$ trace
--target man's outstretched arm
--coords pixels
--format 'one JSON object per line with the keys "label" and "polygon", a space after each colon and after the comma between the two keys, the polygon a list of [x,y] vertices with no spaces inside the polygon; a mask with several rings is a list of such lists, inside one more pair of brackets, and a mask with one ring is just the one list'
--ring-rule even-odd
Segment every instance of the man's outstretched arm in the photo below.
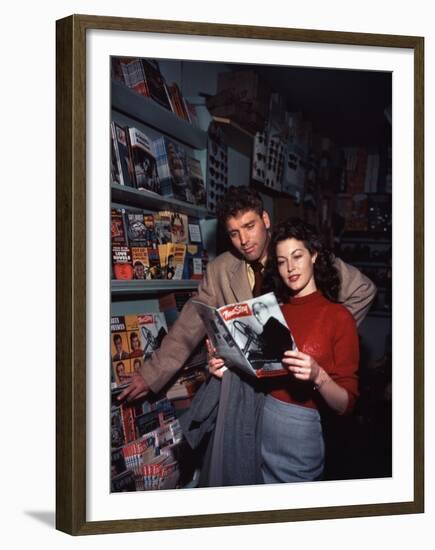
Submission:
{"label": "man's outstretched arm", "polygon": [[[184,306],[178,318],[162,341],[161,347],[153,353],[140,369],[139,373],[135,373],[128,387],[119,395],[118,400],[132,400],[144,396],[150,389],[156,394],[165,385],[184,364],[198,344],[205,336],[205,329],[202,321],[194,306],[189,299]],[[216,302],[213,283],[213,277],[209,275],[213,267],[211,262],[204,277],[199,286],[195,299],[213,306]]]}

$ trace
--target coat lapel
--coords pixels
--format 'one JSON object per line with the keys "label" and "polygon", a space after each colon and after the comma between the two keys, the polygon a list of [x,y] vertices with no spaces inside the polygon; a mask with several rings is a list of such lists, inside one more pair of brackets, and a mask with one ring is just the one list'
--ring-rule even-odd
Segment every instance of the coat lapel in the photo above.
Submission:
{"label": "coat lapel", "polygon": [[244,261],[240,260],[234,267],[230,281],[231,287],[234,293],[235,297],[237,301],[244,301],[252,298],[252,292],[249,283],[246,271],[246,265]]}

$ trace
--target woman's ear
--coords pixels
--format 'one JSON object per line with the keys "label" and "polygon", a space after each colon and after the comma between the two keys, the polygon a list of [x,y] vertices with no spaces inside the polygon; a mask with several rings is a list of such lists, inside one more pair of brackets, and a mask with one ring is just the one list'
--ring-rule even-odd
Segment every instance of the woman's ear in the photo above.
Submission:
{"label": "woman's ear", "polygon": [[318,254],[317,252],[314,252],[311,258],[312,258],[312,264],[314,265],[316,261]]}

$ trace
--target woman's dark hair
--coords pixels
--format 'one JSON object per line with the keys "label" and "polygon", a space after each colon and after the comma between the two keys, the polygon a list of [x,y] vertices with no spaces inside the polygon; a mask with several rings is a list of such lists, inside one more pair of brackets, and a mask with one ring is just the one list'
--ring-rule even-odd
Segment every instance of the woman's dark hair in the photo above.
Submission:
{"label": "woman's dark hair", "polygon": [[264,292],[274,291],[278,299],[283,302],[288,302],[290,295],[290,290],[283,282],[279,273],[277,263],[276,248],[278,243],[293,238],[304,243],[305,246],[312,256],[316,252],[317,256],[314,266],[314,278],[317,287],[325,297],[332,301],[337,302],[340,285],[340,281],[337,270],[334,265],[334,256],[325,246],[324,242],[317,229],[312,225],[305,222],[298,218],[289,218],[276,226],[271,237],[268,254],[268,260],[265,267],[265,274],[263,288]]}
{"label": "woman's dark hair", "polygon": [[217,215],[219,223],[224,227],[228,218],[235,216],[244,211],[253,210],[261,216],[263,214],[264,208],[263,202],[258,192],[251,187],[243,186],[231,186],[226,193],[222,201],[217,206]]}

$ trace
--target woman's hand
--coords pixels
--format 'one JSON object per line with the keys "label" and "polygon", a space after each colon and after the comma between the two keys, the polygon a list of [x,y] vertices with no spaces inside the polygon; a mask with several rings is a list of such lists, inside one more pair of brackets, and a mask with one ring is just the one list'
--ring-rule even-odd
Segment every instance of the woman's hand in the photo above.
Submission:
{"label": "woman's hand", "polygon": [[284,354],[282,362],[289,371],[294,375],[296,379],[303,381],[314,381],[317,377],[320,371],[320,367],[314,358],[300,351],[288,350]]}
{"label": "woman's hand", "polygon": [[224,373],[227,369],[224,362],[223,358],[216,357],[216,350],[210,341],[207,338],[206,343],[208,354],[208,360],[209,372],[213,375],[218,378],[222,378]]}

